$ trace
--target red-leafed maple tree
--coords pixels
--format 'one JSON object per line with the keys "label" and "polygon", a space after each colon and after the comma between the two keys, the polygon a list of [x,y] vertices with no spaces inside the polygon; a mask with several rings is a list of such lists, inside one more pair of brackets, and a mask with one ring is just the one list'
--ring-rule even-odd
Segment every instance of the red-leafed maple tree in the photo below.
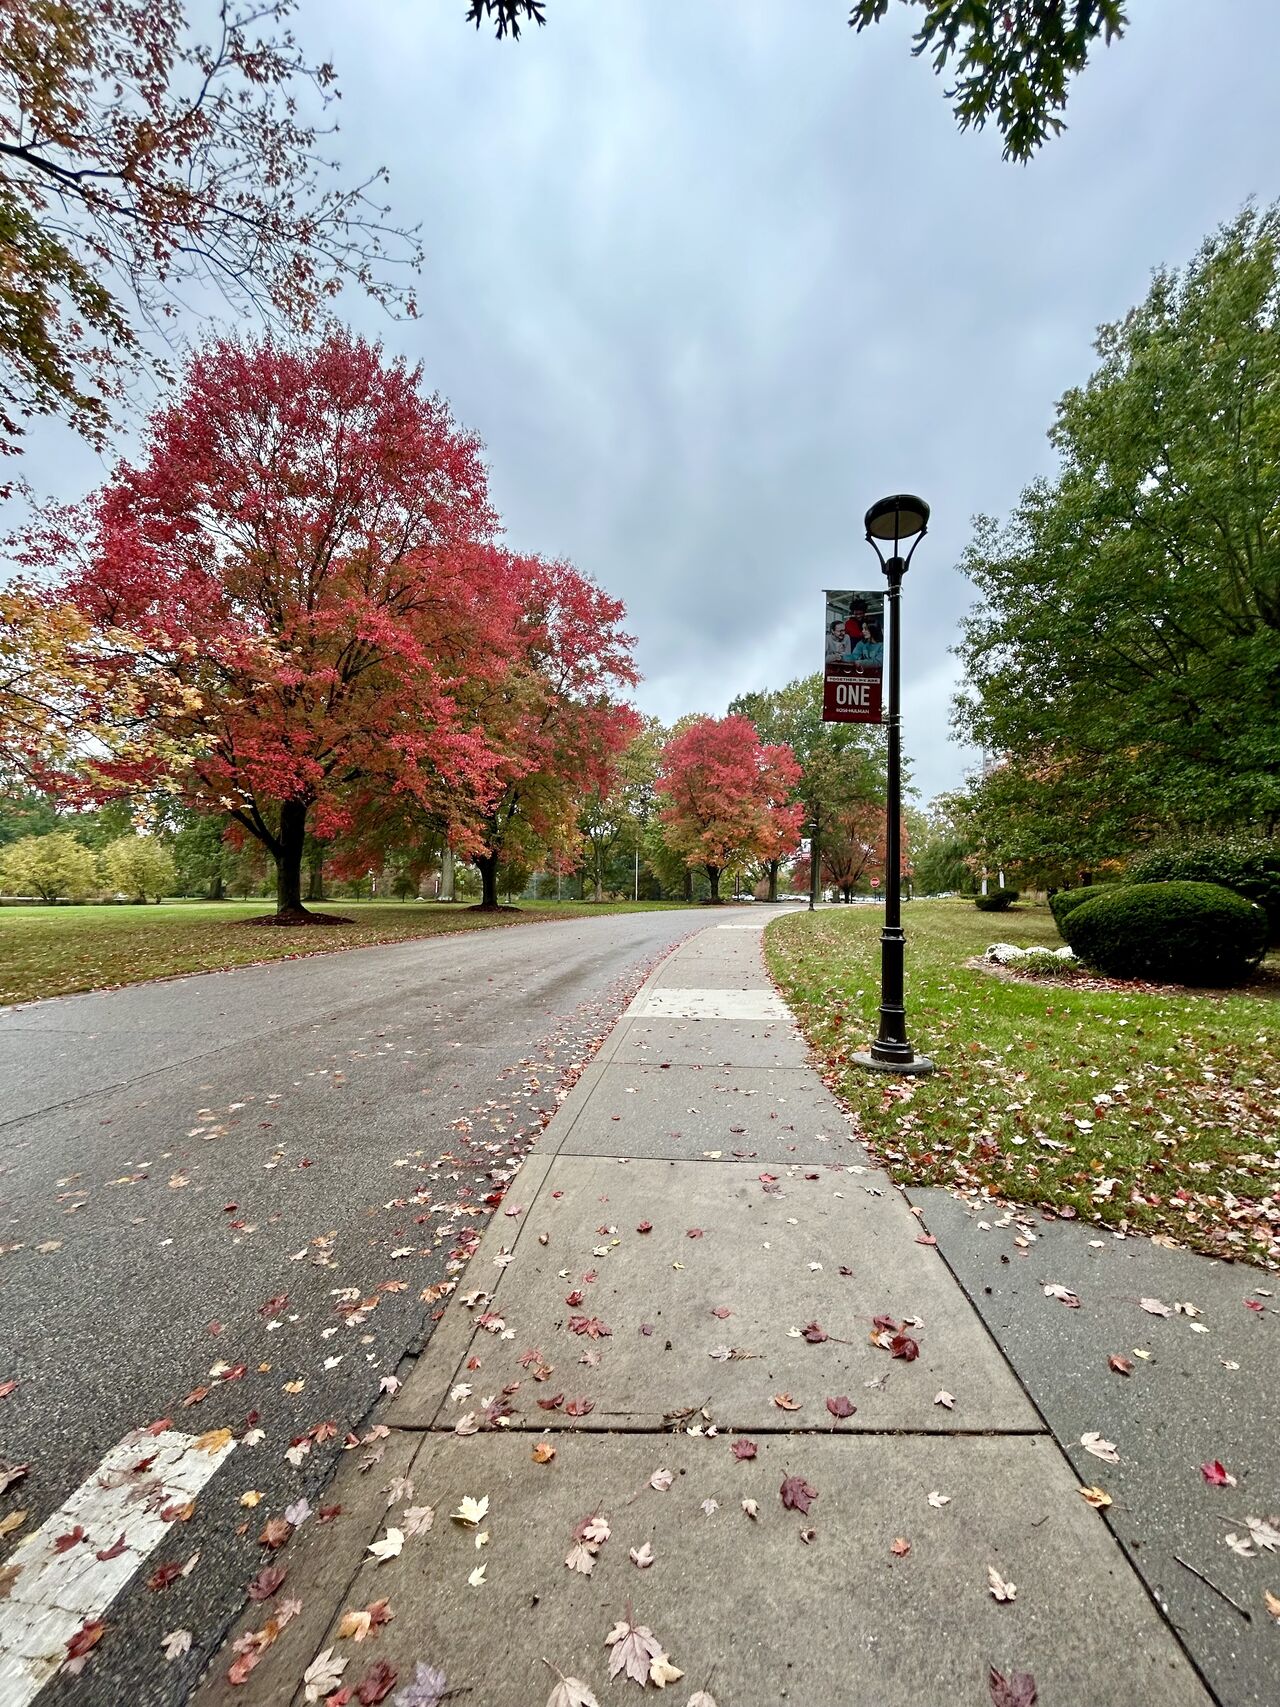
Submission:
{"label": "red-leafed maple tree", "polygon": [[672,738],[665,748],[659,782],[660,815],[669,843],[691,867],[702,866],[707,872],[713,902],[719,902],[719,879],[725,869],[743,860],[783,858],[798,846],[804,807],[788,799],[801,773],[787,745],[762,745],[754,725],[744,716],[732,715],[720,719],[700,718]]}
{"label": "red-leafed maple tree", "polygon": [[510,666],[501,678],[477,678],[471,707],[493,749],[499,788],[484,801],[473,795],[456,803],[449,832],[471,850],[482,879],[482,909],[498,906],[498,865],[513,848],[540,857],[564,852],[576,838],[578,806],[588,790],[607,792],[612,785],[616,760],[643,724],[640,716],[617,695],[639,679],[632,657],[633,638],[621,630],[625,606],[568,563],[531,556],[510,556],[503,575],[504,587],[519,609],[502,648]]}
{"label": "red-leafed maple tree", "polygon": [[[488,799],[498,790],[497,753],[466,707],[477,684],[502,678],[519,605],[491,538],[495,526],[478,441],[455,425],[445,401],[423,394],[418,371],[349,333],[336,332],[311,345],[216,341],[193,358],[174,402],[154,415],[139,464],[121,466],[109,485],[77,510],[47,517],[27,542],[26,561],[64,564],[63,591],[98,630],[127,633],[134,643],[115,656],[170,741],[184,745],[189,761],[166,784],[196,808],[225,813],[269,851],[277,867],[277,920],[306,921],[300,886],[304,834],[332,835],[346,824],[355,785],[411,795],[424,809],[462,794]],[[157,784],[142,766],[99,767],[120,793]]]}

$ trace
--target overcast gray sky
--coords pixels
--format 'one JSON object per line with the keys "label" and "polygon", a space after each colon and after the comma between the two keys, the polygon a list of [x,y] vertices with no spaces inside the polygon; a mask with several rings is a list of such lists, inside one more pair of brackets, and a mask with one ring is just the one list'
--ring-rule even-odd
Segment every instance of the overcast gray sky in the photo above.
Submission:
{"label": "overcast gray sky", "polygon": [[[1052,466],[1044,436],[1058,394],[1090,372],[1093,328],[1139,299],[1155,264],[1181,261],[1247,198],[1280,195],[1280,4],[1267,0],[1134,0],[1130,33],[1074,83],[1066,132],[1026,168],[1003,163],[997,133],[958,134],[939,77],[910,55],[908,9],[858,38],[845,26],[848,0],[547,0],[548,26],[502,43],[465,25],[461,0],[303,0],[296,27],[307,47],[336,61],[343,93],[338,154],[350,171],[387,163],[398,217],[423,224],[428,254],[418,322],[388,325],[375,308],[352,299],[349,317],[415,359],[486,443],[494,493],[513,547],[567,556],[626,601],[645,679],[638,702],[667,721],[691,709],[719,713],[738,691],[775,686],[821,666],[822,588],[880,583],[860,519],[873,498],[901,489],[921,493],[934,520],[905,585],[905,735],[923,798],[958,783],[971,757],[948,740],[947,710],[957,671],[949,649],[969,593],[956,567],[974,512],[1006,512],[1024,483]],[[94,459],[78,454],[27,473],[67,495],[95,478]]]}

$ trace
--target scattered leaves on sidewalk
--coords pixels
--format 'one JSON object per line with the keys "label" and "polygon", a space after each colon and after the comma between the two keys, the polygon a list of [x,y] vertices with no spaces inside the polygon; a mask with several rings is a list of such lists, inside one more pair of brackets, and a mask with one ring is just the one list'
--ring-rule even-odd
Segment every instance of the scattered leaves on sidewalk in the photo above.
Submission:
{"label": "scattered leaves on sidewalk", "polygon": [[1080,1444],[1093,1456],[1110,1463],[1119,1463],[1119,1455],[1114,1443],[1104,1439],[1098,1431],[1089,1431],[1080,1436]]}
{"label": "scattered leaves on sidewalk", "polygon": [[1031,1673],[1012,1671],[1006,1675],[992,1665],[989,1672],[988,1683],[993,1707],[1037,1707],[1038,1695],[1035,1679]]}
{"label": "scattered leaves on sidewalk", "polygon": [[1265,1519],[1254,1516],[1248,1516],[1245,1521],[1253,1541],[1261,1549],[1273,1552],[1280,1548],[1280,1517]]}
{"label": "scattered leaves on sidewalk", "polygon": [[756,1442],[746,1437],[739,1436],[730,1443],[730,1449],[735,1459],[742,1461],[754,1459],[757,1455],[758,1448]]}
{"label": "scattered leaves on sidewalk", "polygon": [[1172,1315],[1171,1308],[1156,1298],[1144,1297],[1139,1300],[1140,1307],[1148,1313],[1166,1318]]}
{"label": "scattered leaves on sidewalk", "polygon": [[265,1601],[275,1594],[282,1585],[287,1575],[287,1567],[280,1565],[265,1566],[250,1583],[247,1592],[250,1600],[257,1602]]}
{"label": "scattered leaves on sidewalk", "polygon": [[857,1408],[846,1395],[827,1397],[825,1403],[827,1409],[835,1420],[843,1420],[855,1414]]}
{"label": "scattered leaves on sidewalk", "polygon": [[667,1491],[671,1486],[674,1479],[672,1472],[664,1468],[658,1468],[649,1479],[649,1486],[657,1491]]}
{"label": "scattered leaves on sidewalk", "polygon": [[650,1543],[646,1541],[638,1548],[629,1549],[629,1556],[632,1563],[639,1569],[646,1569],[652,1566],[656,1560]]}
{"label": "scattered leaves on sidewalk", "polygon": [[368,1546],[367,1551],[380,1562],[384,1562],[399,1555],[403,1549],[405,1537],[403,1531],[395,1527],[389,1527],[385,1535]]}
{"label": "scattered leaves on sidewalk", "polygon": [[469,1495],[463,1497],[457,1510],[451,1514],[453,1520],[466,1526],[475,1526],[482,1522],[489,1509],[489,1498],[486,1494],[478,1500]]}
{"label": "scattered leaves on sidewalk", "polygon": [[338,1687],[348,1663],[347,1658],[335,1656],[333,1648],[329,1647],[321,1651],[303,1673],[305,1700],[309,1703],[318,1702],[334,1692]]}
{"label": "scattered leaves on sidewalk", "polygon": [[179,1629],[166,1633],[162,1638],[161,1645],[166,1661],[171,1662],[182,1657],[191,1649],[192,1633],[187,1629]]}
{"label": "scattered leaves on sidewalk", "polygon": [[1113,1354],[1108,1357],[1108,1368],[1116,1373],[1126,1377],[1132,1374],[1134,1366],[1130,1360],[1118,1354]]}
{"label": "scattered leaves on sidewalk", "polygon": [[948,1390],[942,1389],[934,1397],[933,1403],[948,1409],[953,1409],[955,1402],[954,1396]]}
{"label": "scattered leaves on sidewalk", "polygon": [[551,1442],[544,1440],[538,1442],[534,1447],[531,1454],[532,1461],[539,1464],[545,1464],[552,1461],[556,1455],[556,1448]]}
{"label": "scattered leaves on sidewalk", "polygon": [[1012,1602],[1016,1596],[1016,1585],[1002,1577],[995,1567],[988,1565],[988,1581],[989,1591],[995,1600],[1002,1603]]}
{"label": "scattered leaves on sidewalk", "polygon": [[600,1707],[597,1698],[588,1685],[575,1678],[566,1676],[544,1658],[544,1663],[554,1672],[559,1681],[552,1689],[546,1703],[546,1707]]}
{"label": "scattered leaves on sidewalk", "polygon": [[1237,1483],[1237,1478],[1225,1469],[1221,1461],[1215,1460],[1201,1464],[1200,1471],[1206,1483],[1213,1486],[1222,1486],[1235,1487]]}
{"label": "scattered leaves on sidewalk", "polygon": [[908,1539],[901,1537],[896,1537],[891,1545],[890,1552],[897,1557],[905,1557],[911,1552],[911,1543]]}
{"label": "scattered leaves on sidewalk", "polygon": [[812,1500],[818,1497],[818,1490],[814,1488],[801,1476],[793,1475],[784,1479],[780,1488],[780,1495],[783,1507],[808,1514]]}
{"label": "scattered leaves on sidewalk", "polygon": [[392,1620],[394,1616],[387,1599],[383,1598],[372,1602],[362,1609],[350,1608],[342,1614],[336,1634],[341,1639],[351,1639],[358,1643],[364,1641],[376,1630]]}
{"label": "scattered leaves on sidewalk", "polygon": [[1104,1509],[1112,1504],[1112,1498],[1105,1490],[1098,1486],[1082,1486],[1077,1490],[1086,1503],[1096,1509]]}
{"label": "scattered leaves on sidewalk", "polygon": [[610,1648],[609,1675],[611,1681],[622,1673],[642,1687],[647,1685],[654,1662],[665,1657],[661,1644],[648,1627],[635,1622],[630,1602],[628,1603],[625,1616],[614,1624],[604,1639],[605,1645]]}
{"label": "scattered leaves on sidewalk", "polygon": [[774,1394],[772,1401],[775,1406],[784,1411],[793,1412],[801,1409],[801,1402],[796,1400],[787,1392]]}
{"label": "scattered leaves on sidewalk", "polygon": [[1073,1291],[1059,1284],[1044,1284],[1043,1291],[1045,1296],[1056,1299],[1069,1308],[1076,1309],[1080,1308],[1080,1299]]}
{"label": "scattered leaves on sidewalk", "polygon": [[927,1503],[932,1507],[939,1509],[951,1502],[951,1496],[945,1495],[935,1490],[929,1493],[927,1497]]}

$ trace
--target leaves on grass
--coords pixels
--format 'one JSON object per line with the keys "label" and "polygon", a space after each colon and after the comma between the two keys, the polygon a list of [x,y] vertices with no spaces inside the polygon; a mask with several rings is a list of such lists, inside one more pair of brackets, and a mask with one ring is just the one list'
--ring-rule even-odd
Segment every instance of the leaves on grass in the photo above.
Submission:
{"label": "leaves on grass", "polygon": [[780,1497],[784,1508],[798,1511],[807,1516],[812,1500],[818,1497],[818,1490],[814,1488],[801,1476],[793,1475],[784,1479],[780,1488]]}
{"label": "leaves on grass", "polygon": [[993,1665],[989,1669],[988,1684],[993,1707],[1037,1707],[1038,1694],[1034,1677],[1030,1673],[1013,1671],[1005,1675]]}

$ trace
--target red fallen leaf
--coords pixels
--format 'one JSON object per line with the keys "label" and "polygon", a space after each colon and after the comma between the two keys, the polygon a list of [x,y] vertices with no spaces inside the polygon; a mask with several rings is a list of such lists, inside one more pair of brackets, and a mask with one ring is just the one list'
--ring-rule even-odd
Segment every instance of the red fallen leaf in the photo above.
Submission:
{"label": "red fallen leaf", "polygon": [[207,1330],[211,1335],[218,1336],[224,1331],[224,1324],[219,1321],[214,1320],[207,1323]]}
{"label": "red fallen leaf", "polygon": [[166,1588],[182,1574],[182,1565],[176,1561],[169,1561],[158,1567],[149,1578],[146,1585],[149,1590],[157,1592]]}
{"label": "red fallen leaf", "polygon": [[386,1660],[376,1662],[355,1689],[356,1699],[365,1707],[372,1707],[384,1699],[396,1682],[397,1673]]}
{"label": "red fallen leaf", "polygon": [[872,1323],[873,1330],[878,1333],[883,1332],[896,1333],[898,1329],[898,1322],[891,1316],[881,1314],[874,1317]]}
{"label": "red fallen leaf", "polygon": [[857,1408],[846,1395],[836,1397],[828,1397],[825,1402],[828,1410],[835,1419],[844,1419],[854,1414]]}
{"label": "red fallen leaf", "polygon": [[537,1398],[536,1404],[545,1411],[553,1411],[558,1409],[564,1404],[564,1393],[559,1393],[548,1398]]}
{"label": "red fallen leaf", "polygon": [[594,1269],[585,1273],[582,1277],[584,1284],[594,1284],[598,1278],[598,1273]]}
{"label": "red fallen leaf", "polygon": [[275,1551],[287,1543],[293,1532],[293,1525],[282,1516],[268,1519],[258,1539],[259,1544]]}
{"label": "red fallen leaf", "polygon": [[155,1437],[168,1430],[172,1425],[172,1419],[166,1417],[158,1419],[147,1425],[143,1431]]}
{"label": "red fallen leaf", "polygon": [[221,1382],[225,1383],[242,1379],[246,1375],[247,1367],[244,1363],[234,1366],[220,1377]]}
{"label": "red fallen leaf", "polygon": [[890,1342],[889,1349],[893,1357],[911,1361],[918,1357],[920,1348],[917,1342],[908,1335],[900,1333],[895,1335]]}
{"label": "red fallen leaf", "polygon": [[935,1236],[925,1233],[916,1236],[915,1243],[926,1246],[936,1246],[937,1240]]}
{"label": "red fallen leaf", "polygon": [[735,1459],[742,1461],[756,1458],[758,1448],[755,1442],[745,1437],[738,1437],[732,1441],[730,1449]]}
{"label": "red fallen leaf", "polygon": [[589,1414],[594,1408],[595,1402],[588,1398],[581,1398],[568,1401],[564,1408],[565,1414],[576,1418]]}
{"label": "red fallen leaf", "polygon": [[138,1461],[130,1467],[128,1473],[134,1475],[140,1475],[149,1470],[155,1461],[156,1454],[152,1454]]}
{"label": "red fallen leaf", "polygon": [[333,1421],[327,1420],[314,1425],[310,1432],[314,1441],[318,1444],[336,1436],[337,1432],[337,1425]]}
{"label": "red fallen leaf", "polygon": [[244,1685],[262,1656],[262,1650],[256,1648],[247,1651],[238,1657],[229,1668],[227,1675],[228,1682],[234,1686]]}
{"label": "red fallen leaf", "polygon": [[704,1229],[698,1228],[690,1228],[686,1230],[686,1236],[691,1239],[696,1239],[704,1236]]}
{"label": "red fallen leaf", "polygon": [[72,1530],[58,1537],[54,1544],[54,1552],[59,1555],[64,1554],[85,1539],[86,1532],[82,1526],[76,1525]]}
{"label": "red fallen leaf", "polygon": [[198,1386],[186,1395],[181,1402],[184,1407],[190,1407],[203,1401],[208,1395],[210,1390],[208,1386]]}
{"label": "red fallen leaf", "polygon": [[759,1181],[764,1184],[772,1183],[776,1181],[777,1177],[768,1172],[761,1172],[758,1177]]}
{"label": "red fallen leaf", "polygon": [[577,1335],[584,1336],[594,1339],[611,1336],[611,1329],[598,1318],[579,1315],[570,1317],[567,1324],[569,1331]]}
{"label": "red fallen leaf", "polygon": [[576,1289],[567,1294],[564,1301],[567,1306],[574,1308],[581,1306],[585,1300],[585,1294],[581,1289]]}
{"label": "red fallen leaf", "polygon": [[639,1330],[644,1337],[652,1337],[655,1330],[655,1324],[645,1322],[640,1324]]}
{"label": "red fallen leaf", "polygon": [[993,1707],[1037,1707],[1038,1696],[1036,1683],[1032,1674],[1023,1672],[1011,1672],[1006,1676],[993,1665],[989,1672],[988,1683]]}
{"label": "red fallen leaf", "polygon": [[854,1272],[852,1268],[846,1265],[841,1265],[838,1270],[839,1275],[843,1277],[851,1277]]}
{"label": "red fallen leaf", "polygon": [[287,1573],[287,1567],[280,1565],[265,1566],[250,1583],[247,1591],[250,1599],[257,1602],[265,1601],[275,1594],[285,1580]]}
{"label": "red fallen leaf", "polygon": [[1251,1299],[1244,1299],[1245,1307],[1260,1313],[1264,1311],[1265,1307],[1262,1301]]}
{"label": "red fallen leaf", "polygon": [[17,1380],[8,1380],[0,1384],[0,1398],[7,1397],[15,1391],[19,1384]]}
{"label": "red fallen leaf", "polygon": [[637,1224],[636,1231],[641,1234],[646,1234],[652,1231],[652,1223],[646,1220]]}
{"label": "red fallen leaf", "polygon": [[808,1514],[812,1500],[818,1497],[818,1491],[810,1485],[801,1476],[788,1476],[782,1483],[780,1489],[781,1500],[785,1509],[797,1510],[803,1514]]}
{"label": "red fallen leaf", "polygon": [[107,1624],[101,1619],[88,1619],[84,1624],[66,1643],[68,1660],[78,1659],[89,1653],[106,1632]]}
{"label": "red fallen leaf", "polygon": [[338,1504],[320,1507],[317,1513],[317,1522],[330,1522],[337,1518],[342,1512],[342,1506]]}
{"label": "red fallen leaf", "polygon": [[1200,1467],[1203,1478],[1209,1485],[1220,1486],[1235,1486],[1235,1478],[1228,1472],[1220,1461],[1215,1460],[1210,1462],[1203,1463]]}
{"label": "red fallen leaf", "polygon": [[904,1537],[896,1537],[891,1545],[891,1551],[895,1557],[905,1557],[911,1552],[911,1542]]}
{"label": "red fallen leaf", "polygon": [[804,1339],[811,1344],[817,1344],[825,1342],[829,1337],[816,1321],[812,1321],[802,1330]]}
{"label": "red fallen leaf", "polygon": [[715,1317],[721,1319],[727,1319],[732,1313],[731,1308],[724,1306],[717,1306],[712,1308],[710,1313]]}
{"label": "red fallen leaf", "polygon": [[125,1532],[122,1531],[116,1541],[108,1547],[95,1553],[95,1557],[98,1561],[105,1562],[119,1557],[125,1550]]}
{"label": "red fallen leaf", "polygon": [[1134,1367],[1131,1361],[1117,1354],[1113,1354],[1108,1357],[1108,1368],[1123,1376],[1131,1376]]}
{"label": "red fallen leaf", "polygon": [[282,1313],[288,1304],[290,1294],[286,1292],[268,1299],[259,1309],[259,1314],[264,1317],[273,1317]]}

